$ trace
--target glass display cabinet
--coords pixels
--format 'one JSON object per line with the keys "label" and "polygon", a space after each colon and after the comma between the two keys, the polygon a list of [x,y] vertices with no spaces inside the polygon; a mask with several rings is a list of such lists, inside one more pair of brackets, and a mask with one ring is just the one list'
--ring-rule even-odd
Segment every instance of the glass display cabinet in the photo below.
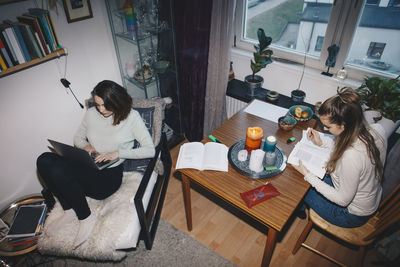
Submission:
{"label": "glass display cabinet", "polygon": [[134,98],[150,98],[159,97],[164,98],[166,103],[165,116],[165,131],[169,140],[171,139],[173,134],[182,135],[181,117],[179,105],[179,92],[178,75],[176,63],[176,53],[173,11],[171,0],[105,0],[107,10],[117,58],[124,87],[127,88],[129,94]]}

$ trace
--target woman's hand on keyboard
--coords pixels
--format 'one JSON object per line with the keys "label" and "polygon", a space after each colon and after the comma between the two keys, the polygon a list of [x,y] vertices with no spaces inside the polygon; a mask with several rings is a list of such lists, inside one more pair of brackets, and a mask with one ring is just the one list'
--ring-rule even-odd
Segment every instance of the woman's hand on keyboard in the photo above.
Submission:
{"label": "woman's hand on keyboard", "polygon": [[95,159],[96,164],[98,162],[109,161],[113,160],[118,159],[119,155],[119,152],[117,151],[113,152],[108,152],[99,154]]}

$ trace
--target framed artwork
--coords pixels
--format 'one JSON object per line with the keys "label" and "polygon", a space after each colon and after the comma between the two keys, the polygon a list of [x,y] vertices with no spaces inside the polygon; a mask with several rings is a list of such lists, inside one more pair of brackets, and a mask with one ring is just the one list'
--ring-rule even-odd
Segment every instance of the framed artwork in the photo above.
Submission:
{"label": "framed artwork", "polygon": [[90,3],[90,0],[63,0],[63,4],[65,11],[68,23],[72,23],[74,22],[83,20],[88,19],[93,17],[92,11]]}

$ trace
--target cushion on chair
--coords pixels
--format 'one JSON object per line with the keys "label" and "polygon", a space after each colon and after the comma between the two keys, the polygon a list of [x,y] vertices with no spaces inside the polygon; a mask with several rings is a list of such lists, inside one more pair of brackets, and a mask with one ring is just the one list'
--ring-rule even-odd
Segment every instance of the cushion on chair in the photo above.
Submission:
{"label": "cushion on chair", "polygon": [[[61,206],[58,201],[48,216],[45,223],[43,232],[38,241],[38,248],[41,253],[59,256],[64,256],[84,258],[92,260],[106,260],[119,261],[126,256],[126,251],[116,251],[118,249],[136,246],[141,228],[133,200],[142,178],[142,174],[135,172],[124,172],[123,179],[120,189],[105,200],[96,200],[86,197],[92,212],[97,218],[95,226],[89,239],[75,250],[73,248],[73,242],[79,227],[78,219],[75,217],[61,229],[55,235],[51,236],[46,233],[46,226],[59,216],[63,212]],[[153,190],[157,175],[154,172],[146,189],[143,199],[143,205],[147,208],[149,199]]]}
{"label": "cushion on chair", "polygon": [[[163,100],[155,99],[156,100],[148,99],[133,99],[132,108],[137,111],[138,111],[142,118],[152,137],[155,146],[157,146],[160,141],[162,129],[163,114],[164,106],[165,104]],[[124,162],[124,171],[137,171],[143,174],[150,160],[150,159],[126,159]],[[135,140],[133,148],[139,147],[141,145]]]}
{"label": "cushion on chair", "polygon": [[400,182],[400,163],[399,165],[400,159],[400,138],[391,149],[386,159],[383,178],[382,183],[382,190],[383,188],[382,199],[384,199]]}

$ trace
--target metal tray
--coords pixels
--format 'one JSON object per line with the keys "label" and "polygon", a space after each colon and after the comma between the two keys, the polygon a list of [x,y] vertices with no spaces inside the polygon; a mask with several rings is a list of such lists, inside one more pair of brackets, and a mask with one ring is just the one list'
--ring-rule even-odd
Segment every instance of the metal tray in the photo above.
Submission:
{"label": "metal tray", "polygon": [[[251,178],[258,179],[270,178],[275,176],[282,172],[286,167],[287,158],[284,152],[277,146],[276,147],[275,152],[277,156],[276,160],[275,165],[278,169],[269,171],[264,169],[262,172],[257,173],[249,169],[249,165],[250,155],[248,155],[246,161],[238,161],[237,156],[239,151],[245,149],[245,141],[246,140],[242,139],[230,147],[228,154],[228,159],[230,164],[235,170],[241,174]],[[265,157],[264,160],[263,165],[267,167]]]}

